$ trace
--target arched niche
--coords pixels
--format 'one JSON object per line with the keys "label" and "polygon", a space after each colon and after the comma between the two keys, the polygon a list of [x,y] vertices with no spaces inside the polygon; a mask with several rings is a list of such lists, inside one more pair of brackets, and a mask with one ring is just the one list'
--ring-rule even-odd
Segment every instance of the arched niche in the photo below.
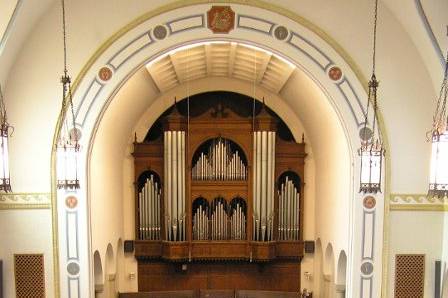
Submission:
{"label": "arched niche", "polygon": [[93,256],[94,262],[94,279],[95,293],[99,293],[103,292],[104,288],[104,280],[103,267],[101,257],[99,251],[95,251]]}
{"label": "arched niche", "polygon": [[333,246],[331,243],[328,243],[326,249],[325,248],[324,263],[324,274],[328,276],[331,276],[332,279],[334,279],[335,273],[335,259],[334,255]]}
{"label": "arched niche", "polygon": [[323,278],[324,273],[323,270],[323,254],[322,243],[320,238],[319,237],[316,241],[315,245],[314,272],[314,279],[313,277],[314,282],[313,284],[314,288],[314,292],[317,297],[322,297],[318,295],[322,295],[323,291],[323,287],[324,283]]}
{"label": "arched niche", "polygon": [[117,242],[116,263],[116,276],[115,280],[116,288],[119,292],[121,289],[119,288],[123,285],[124,281],[125,274],[124,261],[124,249],[123,242],[122,238],[119,238]]}
{"label": "arched niche", "polygon": [[114,253],[112,244],[109,243],[106,250],[106,254],[105,258],[106,262],[105,267],[107,271],[106,274],[109,275],[114,275],[116,271],[116,259]]}
{"label": "arched niche", "polygon": [[339,255],[337,266],[336,284],[339,285],[345,286],[346,284],[347,261],[347,256],[344,250],[342,250]]}

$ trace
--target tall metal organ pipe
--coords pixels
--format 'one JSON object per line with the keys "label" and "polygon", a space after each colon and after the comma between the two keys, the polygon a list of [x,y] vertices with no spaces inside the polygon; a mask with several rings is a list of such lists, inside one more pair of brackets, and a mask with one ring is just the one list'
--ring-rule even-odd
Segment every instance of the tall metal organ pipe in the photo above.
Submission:
{"label": "tall metal organ pipe", "polygon": [[275,158],[275,132],[267,131],[255,131],[253,145],[254,159],[254,208],[253,213],[254,219],[254,228],[253,239],[256,241],[273,241],[274,210],[274,180]]}
{"label": "tall metal organ pipe", "polygon": [[185,157],[185,131],[164,131],[164,167],[165,171],[164,175],[165,179],[165,227],[166,239],[169,241],[185,241]]}
{"label": "tall metal organ pipe", "polygon": [[279,240],[299,240],[300,214],[300,191],[289,177],[287,176],[285,181],[281,185],[278,193],[279,199],[279,223],[278,228]]}
{"label": "tall metal organ pipe", "polygon": [[161,192],[159,183],[155,181],[154,176],[150,174],[150,177],[146,179],[145,183],[142,188],[138,193],[139,207],[139,239],[144,240],[160,240],[160,229],[161,227],[159,219]]}

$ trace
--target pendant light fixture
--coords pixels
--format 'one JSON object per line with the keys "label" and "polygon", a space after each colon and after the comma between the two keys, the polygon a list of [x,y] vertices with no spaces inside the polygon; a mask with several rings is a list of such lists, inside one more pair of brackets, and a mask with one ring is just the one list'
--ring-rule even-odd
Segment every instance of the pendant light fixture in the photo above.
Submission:
{"label": "pendant light fixture", "polygon": [[[368,84],[368,96],[366,108],[364,126],[360,133],[361,141],[361,147],[359,150],[359,154],[361,158],[360,183],[360,192],[367,193],[374,193],[381,192],[382,169],[383,157],[385,153],[380,133],[376,133],[378,122],[378,114],[377,89],[379,84],[376,78],[375,72],[376,62],[376,37],[378,8],[378,0],[375,0],[374,19],[373,44],[372,67],[372,73],[371,78]],[[371,125],[371,128],[366,127],[369,120],[369,111],[370,105],[372,105],[373,117]]]}
{"label": "pendant light fixture", "polygon": [[446,109],[448,93],[448,50],[444,69],[443,78],[435,112],[433,118],[432,128],[427,137],[429,141],[432,141],[432,148],[431,163],[430,178],[428,194],[431,197],[437,197],[442,198],[448,196],[448,118]]}
{"label": "pendant light fixture", "polygon": [[68,73],[67,64],[66,26],[65,11],[65,5],[64,0],[62,0],[62,22],[64,53],[64,70],[61,79],[63,93],[62,100],[62,109],[61,113],[63,121],[62,128],[58,142],[57,153],[57,186],[59,189],[72,190],[80,188],[78,176],[78,169],[77,165],[78,159],[78,155],[80,148],[78,141],[79,141],[80,133],[75,124],[75,117],[72,98],[71,79]]}
{"label": "pendant light fixture", "polygon": [[7,116],[5,104],[2,89],[0,84],[0,140],[1,150],[0,155],[1,153],[0,162],[0,191],[7,192],[11,192],[10,176],[9,163],[9,150],[8,146],[9,142],[9,138],[13,131],[13,127],[9,125],[7,120]]}

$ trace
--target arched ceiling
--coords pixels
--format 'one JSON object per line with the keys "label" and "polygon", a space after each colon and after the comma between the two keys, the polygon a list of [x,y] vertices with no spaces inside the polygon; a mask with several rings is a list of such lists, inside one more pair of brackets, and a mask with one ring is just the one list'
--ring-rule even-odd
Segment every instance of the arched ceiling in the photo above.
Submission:
{"label": "arched ceiling", "polygon": [[[409,1],[381,0],[398,20],[411,38],[418,49],[437,85],[440,78],[439,72],[440,62],[440,48],[443,52],[448,46],[446,36],[446,21],[448,17],[448,2],[441,0],[429,0],[423,1],[419,0]],[[60,9],[60,2],[53,0],[27,1],[18,0],[1,0],[0,10],[0,82],[4,83],[7,79],[9,71],[26,41],[36,27],[36,23],[40,22],[50,10]],[[296,1],[287,0],[275,1],[275,4],[296,12],[307,18],[307,11],[300,9],[307,6],[312,7],[320,5],[318,2],[309,0],[309,4],[302,0],[299,7]],[[139,16],[143,10],[153,10],[156,6],[165,4],[165,1],[151,1],[147,3],[141,3],[142,8],[129,7],[128,11],[121,11],[122,15],[130,12],[134,12],[133,16],[128,21]],[[340,3],[320,0],[327,10],[338,12],[341,7]],[[366,6],[358,1],[346,1],[350,3],[351,9],[364,14],[363,8],[358,6]],[[101,4],[96,4],[92,7],[91,2],[75,1],[89,9],[101,9]],[[344,30],[352,31],[355,33],[359,30],[359,26],[344,26]],[[75,3],[67,3],[69,26],[74,25],[70,20],[70,9]],[[121,5],[120,0],[114,4]],[[110,7],[109,0],[106,5]],[[112,14],[117,13],[111,10]]]}
{"label": "arched ceiling", "polygon": [[174,87],[186,82],[207,77],[228,77],[248,81],[259,85],[274,93],[279,93],[294,70],[295,66],[275,55],[262,49],[235,42],[208,42],[192,45],[194,46],[183,47],[163,56],[146,66],[147,69],[158,88],[162,93]]}

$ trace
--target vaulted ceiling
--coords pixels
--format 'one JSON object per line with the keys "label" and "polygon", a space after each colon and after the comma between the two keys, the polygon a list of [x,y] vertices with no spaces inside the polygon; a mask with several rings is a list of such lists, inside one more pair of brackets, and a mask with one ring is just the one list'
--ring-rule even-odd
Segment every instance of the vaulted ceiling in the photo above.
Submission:
{"label": "vaulted ceiling", "polygon": [[295,66],[275,55],[269,52],[256,48],[242,44],[233,42],[208,42],[180,48],[161,57],[155,61],[147,65],[146,67],[160,92],[164,92],[186,82],[207,77],[226,77],[240,79],[254,83],[274,93],[279,93],[285,84],[295,68]]}

